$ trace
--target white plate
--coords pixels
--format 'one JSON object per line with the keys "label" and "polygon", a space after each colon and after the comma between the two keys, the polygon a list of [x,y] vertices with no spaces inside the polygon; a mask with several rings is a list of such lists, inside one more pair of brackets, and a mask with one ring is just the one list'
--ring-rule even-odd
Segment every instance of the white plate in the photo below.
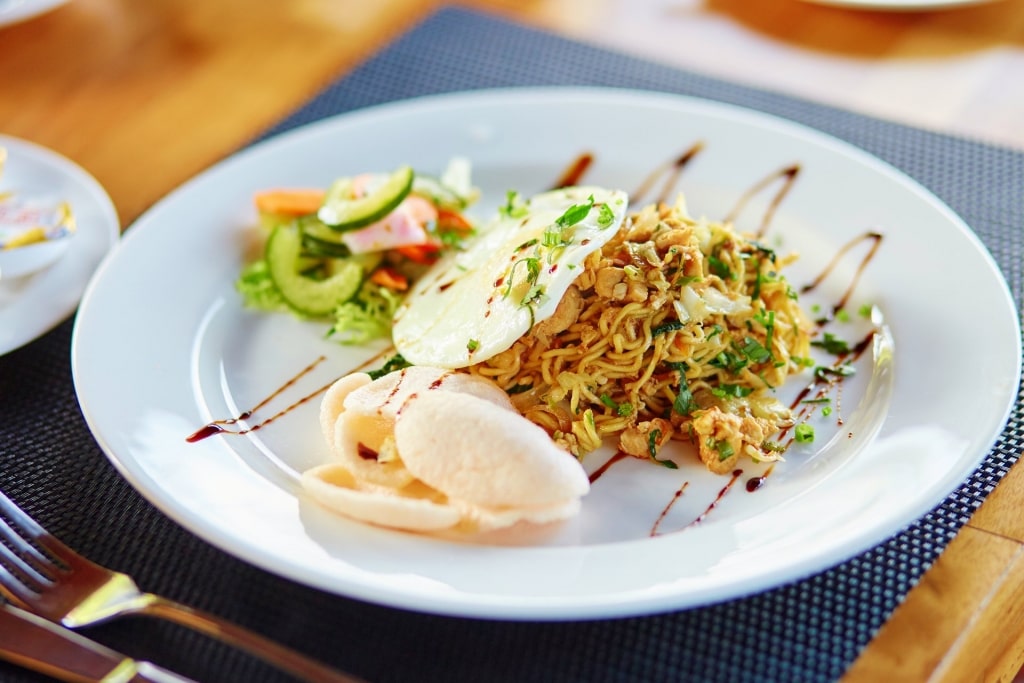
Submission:
{"label": "white plate", "polygon": [[[112,461],[141,493],[193,533],[258,566],[324,590],[413,610],[488,617],[556,619],[649,613],[693,606],[761,591],[829,567],[887,538],[929,510],[973,470],[1005,423],[1021,370],[1017,316],[1005,283],[975,236],[945,205],[902,174],[850,146],[811,130],[758,113],[678,96],[603,89],[523,89],[437,96],[383,106],[327,120],[252,147],[185,184],[139,220],[95,278],[83,301],[74,336],[73,365],[77,391],[89,425]],[[187,444],[186,437],[207,422],[249,410],[322,354],[327,358],[257,413],[252,423],[260,422],[345,372],[378,349],[345,349],[323,340],[324,325],[244,311],[233,288],[254,217],[250,198],[260,188],[326,184],[338,175],[392,168],[406,161],[422,171],[439,171],[453,154],[467,156],[483,193],[482,215],[512,188],[528,193],[545,189],[581,151],[596,156],[586,181],[634,189],[652,168],[671,161],[697,140],[706,144],[679,181],[694,213],[721,216],[758,180],[794,162],[803,168],[764,239],[804,252],[790,280],[807,283],[842,244],[872,228],[885,234],[880,250],[867,267],[850,305],[874,304],[886,315],[897,351],[859,360],[859,373],[841,391],[843,426],[817,416],[815,445],[793,448],[760,490],[748,494],[743,483],[760,471],[750,466],[701,524],[682,530],[709,507],[729,478],[714,477],[690,460],[677,471],[634,460],[619,462],[596,481],[578,520],[541,533],[512,535],[478,546],[362,526],[326,512],[300,495],[293,474],[327,458],[317,425],[315,397],[246,437],[222,435]],[[847,258],[806,304],[836,302],[857,266]],[[769,199],[760,195],[739,217],[739,227],[754,227]],[[857,319],[832,331],[855,338],[867,324]],[[665,505],[676,501],[653,538],[649,534]],[[808,381],[800,377],[786,386],[787,401]],[[592,471],[607,452],[586,459]]]}
{"label": "white plate", "polygon": [[111,199],[97,181],[79,166],[53,151],[13,137],[0,136],[0,147],[7,148],[8,156],[0,182],[0,191],[14,191],[20,196],[44,197],[54,202],[65,200],[71,204],[78,230],[70,239],[66,250],[55,263],[35,273],[19,278],[0,278],[0,356],[37,338],[54,327],[74,311],[89,280],[102,259],[113,247],[119,236],[119,221]]}
{"label": "white plate", "polygon": [[66,3],[69,0],[0,0],[0,26],[18,23],[48,12]]}

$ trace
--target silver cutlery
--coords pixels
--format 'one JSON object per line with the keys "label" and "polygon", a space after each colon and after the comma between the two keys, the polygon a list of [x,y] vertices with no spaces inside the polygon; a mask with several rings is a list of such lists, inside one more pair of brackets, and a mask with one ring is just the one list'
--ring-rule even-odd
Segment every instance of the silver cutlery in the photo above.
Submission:
{"label": "silver cutlery", "polygon": [[0,658],[68,683],[93,683],[101,681],[129,683],[195,683],[190,680],[147,662],[134,660],[61,626],[9,605],[0,604]]}
{"label": "silver cutlery", "polygon": [[83,557],[49,533],[0,492],[0,593],[12,603],[45,619],[73,628],[100,623],[122,615],[134,614],[160,618],[179,624],[236,647],[304,680],[317,683],[356,683],[359,679],[343,673],[244,628],[215,616],[151,593],[142,592],[128,575],[101,566]]}

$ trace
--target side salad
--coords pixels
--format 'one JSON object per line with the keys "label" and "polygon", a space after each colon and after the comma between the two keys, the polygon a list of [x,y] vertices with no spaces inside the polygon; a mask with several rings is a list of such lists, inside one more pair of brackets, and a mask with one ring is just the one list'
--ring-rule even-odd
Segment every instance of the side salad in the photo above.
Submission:
{"label": "side salad", "polygon": [[270,189],[257,193],[254,199],[265,241],[262,257],[245,265],[235,285],[248,307],[266,311],[278,311],[331,322],[327,336],[342,343],[360,343],[389,334],[393,315],[403,295],[413,281],[448,250],[459,249],[477,230],[465,212],[480,193],[471,183],[469,162],[455,157],[440,176],[416,173],[410,166],[401,166],[389,174],[369,173],[339,178],[326,189]]}

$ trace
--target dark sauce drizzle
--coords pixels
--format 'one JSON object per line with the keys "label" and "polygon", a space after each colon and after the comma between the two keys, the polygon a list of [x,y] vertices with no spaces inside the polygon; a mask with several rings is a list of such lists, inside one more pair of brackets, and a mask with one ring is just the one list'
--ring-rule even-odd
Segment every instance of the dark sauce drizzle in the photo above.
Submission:
{"label": "dark sauce drizzle", "polygon": [[760,489],[764,484],[774,469],[775,464],[773,462],[763,474],[752,478],[748,479],[745,486],[747,492],[752,493]]}
{"label": "dark sauce drizzle", "polygon": [[[870,246],[859,262],[849,284],[839,300],[831,306],[827,315],[815,321],[818,330],[831,321],[839,311],[846,307],[866,268],[877,253],[883,239],[882,233],[868,231],[854,238],[842,246],[833,258],[813,281],[801,288],[801,294],[809,293],[822,284],[832,273],[840,262],[853,248],[862,243],[869,242]],[[790,406],[797,420],[806,419],[818,404],[814,402],[822,399],[835,389],[837,395],[836,408],[836,424],[843,425],[840,400],[842,381],[847,376],[839,372],[816,373],[811,382],[800,391]],[[831,370],[838,370],[842,365],[857,361],[872,344],[877,330],[872,330],[847,352],[837,355]],[[746,485],[748,493],[761,489],[774,468],[773,464],[762,476],[749,479]],[[788,435],[790,428],[785,428],[778,434],[784,450],[794,442],[794,437]]]}
{"label": "dark sauce drizzle", "polygon": [[[338,378],[308,394],[255,425],[233,430],[226,427],[242,423],[285,391],[326,359],[321,356],[253,407],[234,418],[212,421],[186,438],[191,444],[217,434],[243,435],[257,430],[287,414],[326,391]],[[767,232],[778,208],[793,187],[801,169],[800,164],[792,164],[766,176],[743,193],[724,221],[733,223],[752,198],[781,178],[781,185],[772,198],[762,217],[756,236],[760,239]],[[875,255],[883,238],[882,234],[870,230],[842,246],[816,279],[801,289],[801,294],[813,291],[825,280],[849,251],[862,242],[871,242],[869,249],[858,265],[853,278],[839,301],[833,305],[827,317],[816,321],[819,328],[833,319],[836,313],[846,306],[866,267]],[[630,196],[640,200],[649,193],[660,179],[664,180],[655,202],[666,203],[672,195],[683,170],[704,148],[704,142],[696,142],[677,157],[656,167],[641,183]],[[842,381],[844,375],[827,373],[815,377],[798,395],[790,407],[805,417],[812,408],[805,402],[812,393],[819,399]],[[594,162],[594,154],[585,151],[572,161],[558,177],[551,190],[579,184]],[[717,507],[743,474],[743,470],[735,469],[728,482],[700,515],[681,530],[700,524]],[[870,345],[875,335],[874,330],[847,353],[838,356],[834,368],[859,358]],[[650,536],[658,535],[660,525],[689,486],[688,480],[677,489],[652,526]],[[591,485],[617,463],[631,456],[619,450],[588,477]],[[774,463],[762,474],[748,479],[745,484],[746,491],[754,492],[762,488],[774,469]],[[395,349],[387,349],[345,374],[367,368]],[[376,459],[378,453],[360,443],[359,455],[368,459]],[[430,389],[439,388],[443,377],[431,384]],[[780,439],[785,440],[788,433],[788,428],[780,433]],[[398,393],[400,380],[388,400]],[[503,279],[494,282],[495,289],[503,285]],[[447,282],[438,286],[443,290],[453,283]],[[794,440],[790,437],[785,446]]]}
{"label": "dark sauce drizzle", "polygon": [[677,490],[669,501],[664,507],[656,520],[652,526],[648,536],[652,537],[659,535],[659,527],[677,501],[682,497],[689,485],[689,481],[685,481]]}
{"label": "dark sauce drizzle", "polygon": [[782,185],[773,197],[762,218],[760,226],[755,234],[760,239],[767,231],[778,207],[791,190],[800,171],[800,164],[794,164],[776,171],[755,184],[742,195],[733,209],[726,217],[723,222],[734,223],[743,209],[751,199],[778,179],[782,178]]}
{"label": "dark sauce drizzle", "polygon": [[[321,356],[294,375],[253,407],[232,418],[215,420],[205,425],[186,437],[186,442],[195,443],[218,434],[231,435],[243,435],[256,431],[277,420],[327,391],[340,376],[297,400],[265,419],[253,425],[236,429],[228,428],[243,423],[254,415],[259,410],[281,395],[326,360],[326,356]],[[353,372],[370,367],[394,349],[386,349],[352,370]]]}
{"label": "dark sauce drizzle", "polygon": [[552,190],[578,185],[580,181],[594,161],[594,155],[589,152],[584,152],[578,156],[573,161],[562,173],[550,188]]}
{"label": "dark sauce drizzle", "polygon": [[621,450],[618,451],[595,471],[589,475],[589,480],[592,485],[595,482],[606,472],[617,463],[630,456]]}
{"label": "dark sauce drizzle", "polygon": [[743,470],[737,469],[732,472],[730,480],[726,484],[719,492],[716,497],[701,514],[683,529],[698,525],[704,521],[707,517],[719,504],[731,490],[737,481],[743,475]]}
{"label": "dark sauce drizzle", "polygon": [[641,199],[649,193],[660,177],[665,176],[665,180],[661,190],[656,199],[656,203],[664,203],[669,200],[684,168],[704,147],[704,143],[698,141],[673,160],[660,165],[646,177],[630,196],[634,199]]}
{"label": "dark sauce drizzle", "polygon": [[[809,400],[819,399],[823,397],[835,388],[840,387],[845,375],[835,372],[816,373],[812,381],[801,390],[790,405],[790,409],[796,411],[796,419],[803,419],[807,417],[817,404],[805,402]],[[878,331],[872,330],[847,352],[836,356],[836,360],[830,369],[835,370],[848,363],[856,362],[871,345]],[[793,437],[787,438],[789,427],[780,432],[780,440],[784,441],[784,447],[792,445]],[[837,416],[838,424],[842,424],[842,416]]]}
{"label": "dark sauce drizzle", "polygon": [[865,269],[877,252],[883,239],[883,235],[873,231],[868,231],[854,238],[842,246],[833,258],[813,281],[801,288],[801,294],[809,293],[819,286],[834,270],[837,265],[851,249],[864,242],[870,242],[870,247],[857,266],[855,273],[841,298],[832,306],[828,316],[817,321],[819,327],[832,320],[837,312],[846,306]]}

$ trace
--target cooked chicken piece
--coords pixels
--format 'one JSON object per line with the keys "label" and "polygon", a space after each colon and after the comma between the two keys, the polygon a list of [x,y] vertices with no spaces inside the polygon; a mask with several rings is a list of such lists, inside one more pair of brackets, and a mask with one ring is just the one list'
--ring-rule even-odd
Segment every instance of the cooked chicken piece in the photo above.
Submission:
{"label": "cooked chicken piece", "polygon": [[709,470],[717,474],[727,473],[734,469],[741,455],[745,454],[760,460],[774,459],[762,451],[761,447],[773,429],[769,421],[751,416],[741,416],[724,412],[716,406],[702,411],[692,421],[692,437],[696,441],[699,451],[699,457]]}
{"label": "cooked chicken piece", "polygon": [[[621,451],[638,458],[646,458],[651,457],[652,446],[655,453],[672,437],[674,430],[670,422],[661,418],[655,418],[649,421],[644,421],[626,429],[620,434],[619,447]],[[652,437],[653,432],[658,432]]]}
{"label": "cooked chicken piece", "polygon": [[597,272],[594,287],[595,292],[600,296],[606,298],[614,298],[618,299],[615,292],[617,286],[624,283],[626,277],[624,269],[620,267],[608,266],[600,268]]}
{"label": "cooked chicken piece", "polygon": [[565,330],[577,320],[583,306],[583,299],[580,290],[574,285],[570,285],[551,316],[537,324],[533,329],[533,335],[544,345],[548,347],[553,336]]}

